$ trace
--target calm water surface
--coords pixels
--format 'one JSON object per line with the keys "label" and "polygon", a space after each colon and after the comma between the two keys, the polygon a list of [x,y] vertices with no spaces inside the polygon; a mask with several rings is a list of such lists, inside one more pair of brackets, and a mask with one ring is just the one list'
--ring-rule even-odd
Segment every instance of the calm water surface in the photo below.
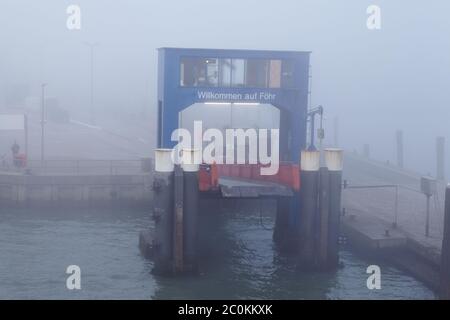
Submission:
{"label": "calm water surface", "polygon": [[[198,277],[176,278],[164,278],[151,275],[152,263],[141,256],[138,247],[138,232],[153,227],[149,211],[90,211],[72,212],[64,210],[51,212],[37,211],[0,210],[0,299],[175,299],[248,299],[253,298],[274,299],[432,299],[436,296],[422,284],[393,267],[378,261],[382,271],[382,290],[371,291],[366,288],[367,275],[365,271],[368,265],[378,262],[363,259],[342,248],[341,255],[342,267],[335,273],[301,273],[295,270],[295,261],[279,255],[273,247],[272,231],[267,227],[273,225],[273,217],[266,215],[262,217],[258,214],[221,214],[210,217],[208,233],[203,236],[210,257],[202,263],[201,273]],[[81,290],[70,291],[66,289],[66,268],[70,265],[78,265],[81,269]]]}

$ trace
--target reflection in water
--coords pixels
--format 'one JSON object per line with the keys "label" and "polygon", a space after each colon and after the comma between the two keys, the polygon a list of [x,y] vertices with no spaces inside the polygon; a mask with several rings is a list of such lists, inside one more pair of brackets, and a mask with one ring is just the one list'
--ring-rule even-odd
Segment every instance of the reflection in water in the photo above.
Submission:
{"label": "reflection in water", "polygon": [[[423,299],[434,298],[434,294],[420,283],[387,264],[380,264],[382,272],[382,291],[369,291],[366,286],[366,267],[374,262],[362,260],[343,248],[340,256],[344,266],[335,273],[300,273],[295,268],[295,260],[278,254],[273,246],[272,233],[267,227],[273,225],[273,217],[265,212],[261,215],[254,210],[241,205],[238,213],[231,208],[211,211],[201,217],[201,223],[209,227],[202,229],[199,239],[202,244],[201,259],[201,272],[199,276],[170,278],[156,277],[151,274],[152,264],[140,255],[138,247],[138,235],[141,230],[151,227],[152,221],[148,212],[99,211],[95,212],[44,212],[12,210],[0,212],[0,298],[51,299],[209,299],[354,299],[358,298],[369,299]],[[70,291],[66,289],[66,267],[73,264],[81,266],[81,291]]]}

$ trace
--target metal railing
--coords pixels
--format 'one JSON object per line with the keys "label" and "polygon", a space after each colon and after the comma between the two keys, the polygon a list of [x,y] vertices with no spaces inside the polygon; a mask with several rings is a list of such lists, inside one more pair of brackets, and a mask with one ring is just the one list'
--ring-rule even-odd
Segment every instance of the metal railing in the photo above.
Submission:
{"label": "metal railing", "polygon": [[115,175],[138,174],[147,171],[143,166],[143,160],[99,160],[75,159],[73,160],[45,160],[44,162],[37,160],[32,160],[27,162],[26,168],[17,168],[12,163],[6,162],[0,163],[0,170],[10,172],[22,172],[34,175],[46,175],[50,174],[61,175]]}
{"label": "metal railing", "polygon": [[398,207],[399,199],[399,190],[400,186],[395,184],[391,184],[369,185],[349,185],[347,180],[344,180],[343,188],[346,189],[386,189],[384,188],[394,189],[394,213],[393,222],[392,224],[395,229],[398,225],[398,211],[399,205]]}
{"label": "metal railing", "polygon": [[[362,185],[350,184],[346,179],[343,184],[343,190],[372,189],[389,189],[393,190],[392,199],[392,206],[393,210],[392,215],[392,226],[396,229],[399,225],[399,190],[405,190],[416,193],[421,195],[425,198],[426,195],[421,191],[417,189],[413,188],[409,186],[396,184],[381,184],[367,185],[369,184]],[[430,220],[429,203],[427,206],[425,213],[425,217],[419,216],[419,218],[424,219],[417,224],[424,223],[425,225],[425,234],[428,238],[430,231]],[[437,192],[435,199],[435,207],[436,211],[440,212],[440,200]],[[349,208],[344,208],[344,214],[347,209]],[[408,217],[408,219],[413,219],[412,217]],[[382,211],[382,208],[379,209]]]}

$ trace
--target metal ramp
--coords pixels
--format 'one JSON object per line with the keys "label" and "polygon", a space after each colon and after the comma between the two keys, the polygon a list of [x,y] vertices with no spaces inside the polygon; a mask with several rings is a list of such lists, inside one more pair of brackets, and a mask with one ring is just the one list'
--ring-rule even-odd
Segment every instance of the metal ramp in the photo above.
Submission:
{"label": "metal ramp", "polygon": [[218,183],[220,192],[223,198],[250,198],[273,197],[289,197],[293,196],[294,192],[290,187],[280,184],[272,182],[262,181],[257,181],[249,179],[238,178],[234,177],[220,177]]}

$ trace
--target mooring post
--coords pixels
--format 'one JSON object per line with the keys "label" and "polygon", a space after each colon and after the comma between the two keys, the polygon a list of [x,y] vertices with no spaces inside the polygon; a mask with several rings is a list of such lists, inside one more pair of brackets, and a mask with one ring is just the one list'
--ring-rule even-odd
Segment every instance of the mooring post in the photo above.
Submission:
{"label": "mooring post", "polygon": [[183,232],[184,250],[184,271],[188,273],[194,273],[197,271],[198,231],[197,224],[199,208],[199,199],[198,176],[200,157],[201,155],[199,150],[195,149],[183,149],[183,163],[182,167],[184,172],[184,211],[183,209],[184,216],[183,220],[184,226]]}
{"label": "mooring post", "polygon": [[446,189],[445,202],[444,225],[444,231],[442,244],[441,255],[440,280],[440,299],[450,300],[450,185],[448,185]]}
{"label": "mooring post", "polygon": [[184,272],[184,261],[183,257],[184,247],[183,238],[184,234],[183,230],[184,220],[184,176],[183,171],[180,165],[175,165],[174,174],[174,209],[173,232],[173,274],[180,274]]}
{"label": "mooring post", "polygon": [[332,269],[338,267],[339,263],[339,240],[340,226],[341,204],[342,182],[343,158],[343,150],[339,149],[325,149],[325,163],[328,169],[329,177],[329,196],[330,204],[328,224],[328,268]]}
{"label": "mooring post", "polygon": [[438,137],[436,143],[437,164],[436,169],[437,170],[436,175],[437,180],[444,181],[445,179],[445,137]]}
{"label": "mooring post", "polygon": [[317,254],[317,265],[319,269],[326,269],[328,264],[328,248],[329,224],[330,202],[329,195],[330,197],[329,175],[328,168],[322,166],[319,171],[319,205],[317,218],[316,225],[316,248],[315,250]]}
{"label": "mooring post", "polygon": [[307,151],[305,150],[301,152],[301,173],[301,181],[302,185],[300,191],[300,205],[299,228],[299,267],[303,269],[313,269],[315,266],[315,232],[318,198],[318,187],[320,160],[320,151]]}
{"label": "mooring post", "polygon": [[173,233],[173,213],[174,209],[173,205],[174,181],[174,164],[172,160],[172,149],[155,149],[155,172],[153,185],[154,197],[154,206],[153,217],[155,224],[154,251],[154,267],[153,272],[161,274],[166,274],[171,273]]}
{"label": "mooring post", "polygon": [[397,166],[401,168],[405,167],[404,166],[404,150],[403,135],[403,131],[399,130],[396,133],[396,137],[397,155]]}

